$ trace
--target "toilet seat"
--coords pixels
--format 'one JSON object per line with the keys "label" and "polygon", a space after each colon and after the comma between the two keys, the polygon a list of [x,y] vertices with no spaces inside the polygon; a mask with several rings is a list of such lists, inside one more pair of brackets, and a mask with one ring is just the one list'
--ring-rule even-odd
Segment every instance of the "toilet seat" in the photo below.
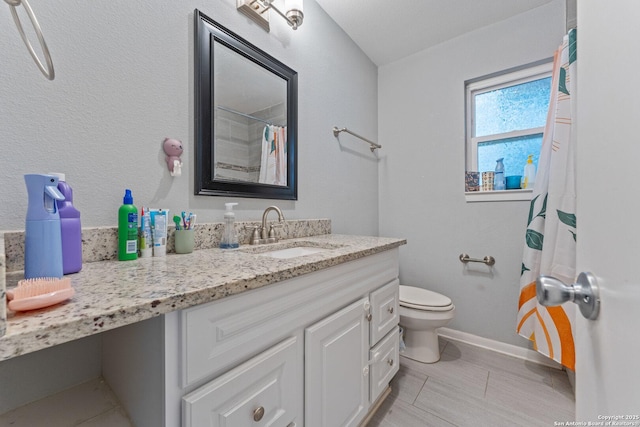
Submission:
{"label": "toilet seat", "polygon": [[399,304],[403,307],[426,311],[448,311],[453,309],[453,305],[451,299],[438,293],[413,286],[399,285]]}

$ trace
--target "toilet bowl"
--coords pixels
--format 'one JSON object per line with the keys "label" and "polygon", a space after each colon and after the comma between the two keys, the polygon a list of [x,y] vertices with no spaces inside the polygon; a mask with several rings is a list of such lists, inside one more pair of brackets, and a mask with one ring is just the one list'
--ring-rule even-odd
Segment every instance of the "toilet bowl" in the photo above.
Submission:
{"label": "toilet bowl", "polygon": [[443,295],[421,288],[411,286],[399,285],[400,324],[404,329],[404,341],[406,347],[403,356],[424,363],[434,363],[440,359],[440,353],[436,329],[445,326],[454,316],[455,308],[450,299]]}

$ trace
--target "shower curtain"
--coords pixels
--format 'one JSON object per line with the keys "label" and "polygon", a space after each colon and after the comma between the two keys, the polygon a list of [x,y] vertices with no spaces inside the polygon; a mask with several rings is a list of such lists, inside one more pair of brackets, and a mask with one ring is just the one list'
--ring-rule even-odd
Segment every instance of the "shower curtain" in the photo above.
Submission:
{"label": "shower curtain", "polygon": [[259,183],[278,185],[287,185],[287,169],[286,142],[287,138],[286,131],[286,127],[271,125],[265,125],[262,136],[262,146],[261,163],[259,179]]}
{"label": "shower curtain", "polygon": [[517,318],[517,333],[533,341],[536,350],[570,369],[575,371],[574,329],[575,304],[569,302],[557,307],[547,307],[537,304],[535,282],[538,275],[551,275],[567,283],[575,283],[576,245],[576,181],[575,164],[576,134],[575,130],[576,112],[576,30],[572,29],[563,39],[563,43],[556,52],[554,60],[551,97],[543,139],[538,168],[529,211],[521,271],[519,304]]}

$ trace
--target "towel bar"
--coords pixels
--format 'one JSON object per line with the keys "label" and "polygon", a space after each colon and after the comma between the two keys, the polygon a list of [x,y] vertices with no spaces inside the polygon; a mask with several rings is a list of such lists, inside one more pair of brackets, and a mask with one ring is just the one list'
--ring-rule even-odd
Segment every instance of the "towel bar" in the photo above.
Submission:
{"label": "towel bar", "polygon": [[483,263],[489,266],[493,266],[495,263],[495,258],[492,256],[485,256],[485,257],[481,259],[471,258],[468,254],[464,254],[464,253],[459,255],[459,259],[462,263],[475,262]]}
{"label": "towel bar", "polygon": [[376,143],[353,132],[346,128],[339,128],[335,126],[333,128],[333,133],[335,137],[339,137],[337,136],[342,132],[346,132],[370,144],[370,148],[373,153],[377,148],[382,148],[382,146]]}

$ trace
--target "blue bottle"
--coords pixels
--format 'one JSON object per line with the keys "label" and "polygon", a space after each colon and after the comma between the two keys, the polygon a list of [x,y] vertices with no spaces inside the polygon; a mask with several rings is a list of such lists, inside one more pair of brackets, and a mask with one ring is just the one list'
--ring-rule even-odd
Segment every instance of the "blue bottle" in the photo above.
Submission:
{"label": "blue bottle", "polygon": [[58,189],[58,178],[52,175],[38,174],[25,174],[25,178],[28,194],[28,206],[25,231],[25,278],[50,277],[59,278],[63,276],[62,248],[61,239],[61,224],[56,201],[61,201],[65,198]]}
{"label": "blue bottle", "polygon": [[494,190],[505,190],[506,186],[504,170],[503,158],[499,158],[501,159],[497,159],[497,162],[495,170],[494,185]]}

